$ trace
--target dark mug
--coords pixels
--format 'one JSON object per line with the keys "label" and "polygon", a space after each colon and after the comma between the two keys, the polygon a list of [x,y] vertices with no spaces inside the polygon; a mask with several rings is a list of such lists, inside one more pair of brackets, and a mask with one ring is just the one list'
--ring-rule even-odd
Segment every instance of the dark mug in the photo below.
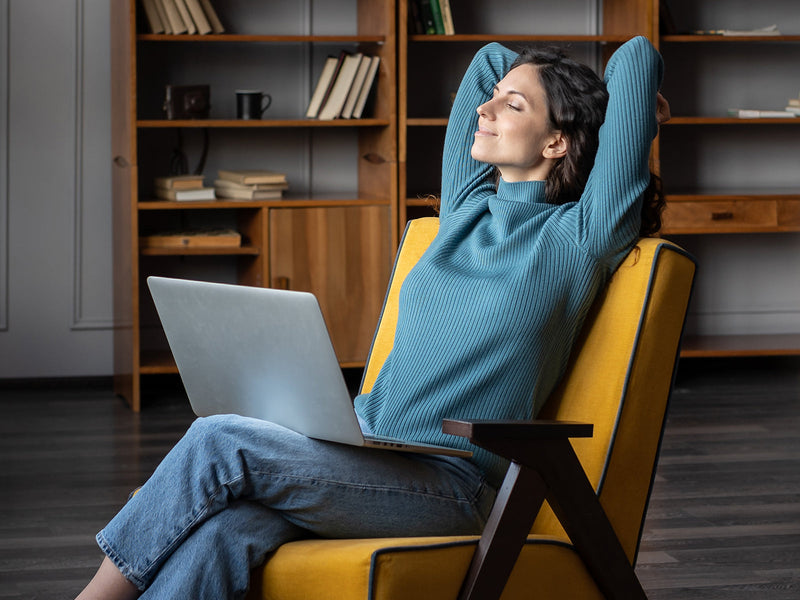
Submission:
{"label": "dark mug", "polygon": [[269,94],[265,94],[260,91],[248,90],[236,90],[237,119],[247,120],[260,119],[265,111],[270,107],[272,99]]}

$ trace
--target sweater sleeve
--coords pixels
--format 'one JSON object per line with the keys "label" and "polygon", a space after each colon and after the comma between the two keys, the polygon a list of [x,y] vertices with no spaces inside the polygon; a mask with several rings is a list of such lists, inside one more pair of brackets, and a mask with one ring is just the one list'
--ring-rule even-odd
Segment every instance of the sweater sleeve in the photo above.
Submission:
{"label": "sweater sleeve", "polygon": [[656,98],[663,74],[663,63],[659,54],[646,38],[637,37],[622,45],[612,56],[606,68],[605,81],[610,95],[604,123],[600,129],[598,153],[579,205],[582,212],[583,242],[590,251],[598,256],[616,254],[627,249],[638,237],[642,196],[650,181],[649,158],[650,148],[658,128],[656,120]]}
{"label": "sweater sleeve", "polygon": [[445,217],[460,206],[478,190],[483,186],[489,191],[494,189],[494,182],[491,177],[493,170],[493,166],[474,160],[471,156],[471,150],[478,125],[477,107],[491,99],[494,86],[507,73],[517,54],[497,43],[490,43],[479,50],[473,58],[460,84],[450,115],[445,138],[442,167],[441,198],[441,218]]}

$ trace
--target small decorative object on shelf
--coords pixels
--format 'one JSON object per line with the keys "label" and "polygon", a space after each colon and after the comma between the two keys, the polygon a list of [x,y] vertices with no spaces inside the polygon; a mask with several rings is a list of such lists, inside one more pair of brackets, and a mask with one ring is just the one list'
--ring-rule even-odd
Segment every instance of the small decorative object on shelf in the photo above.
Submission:
{"label": "small decorative object on shelf", "polygon": [[183,119],[207,119],[210,111],[210,85],[167,85],[163,108],[166,114],[166,118],[170,120]]}

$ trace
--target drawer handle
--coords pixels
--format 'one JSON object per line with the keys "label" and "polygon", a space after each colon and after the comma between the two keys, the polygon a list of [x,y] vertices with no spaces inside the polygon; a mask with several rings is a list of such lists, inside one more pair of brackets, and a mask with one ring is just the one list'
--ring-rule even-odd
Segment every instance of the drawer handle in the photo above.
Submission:
{"label": "drawer handle", "polygon": [[733,220],[734,216],[733,212],[729,211],[722,211],[718,212],[712,212],[711,217],[712,221]]}

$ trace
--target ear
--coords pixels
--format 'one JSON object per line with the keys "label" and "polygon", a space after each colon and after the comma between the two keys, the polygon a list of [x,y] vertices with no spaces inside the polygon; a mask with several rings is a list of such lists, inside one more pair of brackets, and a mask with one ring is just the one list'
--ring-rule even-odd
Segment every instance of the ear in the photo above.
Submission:
{"label": "ear", "polygon": [[567,140],[560,131],[556,131],[552,136],[550,140],[543,150],[543,157],[550,159],[558,159],[562,158],[566,155],[568,144]]}

